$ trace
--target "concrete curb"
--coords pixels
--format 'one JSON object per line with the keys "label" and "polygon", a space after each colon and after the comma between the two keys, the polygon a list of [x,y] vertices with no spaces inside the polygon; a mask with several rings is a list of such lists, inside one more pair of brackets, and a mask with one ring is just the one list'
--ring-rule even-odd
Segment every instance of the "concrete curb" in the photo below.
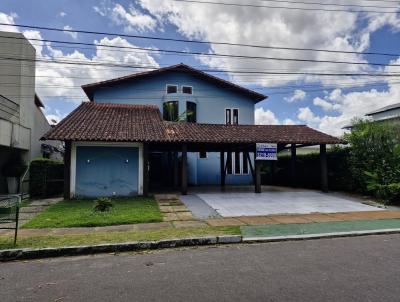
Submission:
{"label": "concrete curb", "polygon": [[142,242],[131,242],[107,244],[76,246],[53,248],[46,248],[32,249],[28,248],[22,249],[12,249],[0,251],[0,262],[45,258],[67,256],[74,256],[95,254],[102,253],[109,253],[133,251],[147,250],[167,248],[172,248],[188,246],[198,246],[222,244],[237,243],[242,242],[242,236],[238,235],[234,235],[230,236],[216,236],[193,238],[189,238]]}
{"label": "concrete curb", "polygon": [[4,262],[16,260],[26,260],[55,257],[87,255],[103,253],[110,253],[158,249],[169,248],[212,245],[223,244],[252,243],[260,243],[304,240],[323,239],[346,237],[351,237],[373,235],[396,234],[400,234],[400,229],[384,229],[380,230],[375,230],[331,233],[315,234],[265,237],[252,237],[244,238],[240,235],[211,236],[209,237],[189,238],[141,242],[131,242],[107,244],[76,246],[53,248],[49,248],[31,249],[27,248],[23,249],[0,250],[0,262]]}

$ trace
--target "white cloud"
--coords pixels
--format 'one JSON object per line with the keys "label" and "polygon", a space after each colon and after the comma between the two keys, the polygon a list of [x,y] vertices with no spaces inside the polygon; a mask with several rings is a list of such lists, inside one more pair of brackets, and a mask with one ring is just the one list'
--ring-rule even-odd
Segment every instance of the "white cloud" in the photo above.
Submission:
{"label": "white cloud", "polygon": [[287,119],[284,119],[283,124],[286,125],[295,125],[296,123],[296,122],[289,118],[285,118]]}
{"label": "white cloud", "polygon": [[[80,87],[84,84],[95,82],[138,72],[145,70],[147,68],[129,69],[124,69],[108,67],[96,67],[83,64],[79,65],[61,64],[56,64],[41,62],[36,62],[36,90],[41,98],[46,101],[50,97],[60,96],[65,98],[65,100],[79,104],[83,100],[88,99]],[[116,37],[112,39],[106,37],[98,41],[95,39],[96,48],[95,52],[92,56],[88,56],[76,50],[68,53],[53,47],[51,43],[45,42],[31,41],[36,50],[36,57],[47,60],[52,59],[76,61],[89,64],[99,62],[107,62],[111,63],[132,65],[157,68],[159,66],[150,52],[143,51],[139,52],[117,51],[113,48],[108,48],[97,45],[101,44],[113,46],[135,47],[135,45],[120,37]],[[27,39],[42,39],[40,31],[29,30],[22,32]],[[13,17],[4,14],[0,12],[0,22],[7,20],[13,25]],[[58,115],[53,112],[50,112],[46,115]]]}
{"label": "white cloud", "polygon": [[78,35],[78,33],[77,32],[73,32],[69,31],[74,29],[71,26],[67,25],[66,24],[63,28],[64,30],[68,30],[63,32],[68,35],[74,39],[77,39]]}
{"label": "white cloud", "polygon": [[61,17],[65,17],[67,14],[66,13],[62,11],[62,12],[59,13],[60,18]]}
{"label": "white cloud", "polygon": [[304,100],[306,96],[306,92],[300,89],[296,89],[293,94],[293,95],[287,98],[285,98],[286,101],[290,103],[298,101]]}
{"label": "white cloud", "polygon": [[[8,15],[4,13],[0,12],[0,23],[11,24],[15,24],[15,20],[14,19],[18,17],[15,13],[12,13]],[[0,31],[17,32],[18,32],[18,30],[15,26],[0,25]]]}
{"label": "white cloud", "polygon": [[[172,24],[176,26],[181,34],[189,38],[236,43],[281,46],[304,48],[313,48],[354,51],[361,51],[369,48],[369,40],[367,36],[386,25],[394,26],[400,21],[400,17],[394,14],[390,17],[380,18],[379,14],[365,14],[346,12],[321,12],[278,9],[269,9],[190,3],[180,3],[170,0],[139,0],[140,5],[156,17],[159,22]],[[217,58],[204,58],[200,61],[214,68],[219,68],[227,70],[244,70],[248,69],[305,72],[316,71],[345,73],[371,71],[371,66],[358,65],[283,61]],[[347,53],[332,53],[252,48],[216,44],[210,43],[210,52],[227,54],[289,58],[304,58],[318,60],[323,60],[367,62],[362,55]],[[344,78],[334,78],[298,75],[294,76],[287,76],[241,75],[230,73],[231,79],[246,83],[257,83],[266,87],[279,86],[290,82],[301,81],[321,83],[325,85],[336,83]],[[356,84],[357,78],[346,78],[348,82]],[[249,0],[242,0],[240,4],[255,3]]]}
{"label": "white cloud", "polygon": [[261,107],[255,109],[255,124],[264,125],[274,125],[279,124],[279,120],[278,120],[273,112],[269,110],[263,110],[265,109]]}
{"label": "white cloud", "polygon": [[319,106],[320,107],[325,111],[337,110],[341,107],[340,106],[339,104],[334,104],[325,100],[320,98],[321,97],[316,97],[315,99],[314,97],[313,103],[315,106]]}
{"label": "white cloud", "polygon": [[133,32],[154,31],[157,26],[157,20],[152,17],[151,15],[142,13],[131,4],[126,10],[125,7],[120,4],[116,3],[110,4],[103,3],[103,6],[94,6],[93,8],[95,12],[104,17],[109,17],[115,24],[123,26],[126,32]]}
{"label": "white cloud", "polygon": [[314,113],[309,107],[301,107],[300,109],[299,107],[297,118],[300,120],[305,122],[310,125],[314,126],[318,123],[319,123],[321,119],[317,116]]}

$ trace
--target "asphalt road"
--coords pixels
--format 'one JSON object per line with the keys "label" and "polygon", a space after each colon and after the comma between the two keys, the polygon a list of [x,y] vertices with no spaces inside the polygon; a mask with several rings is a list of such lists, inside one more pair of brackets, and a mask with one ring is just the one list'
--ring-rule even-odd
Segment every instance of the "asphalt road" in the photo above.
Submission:
{"label": "asphalt road", "polygon": [[400,301],[400,235],[383,235],[353,238],[327,239],[309,241],[211,247],[165,250],[148,253],[136,254],[102,255],[87,257],[58,258],[38,261],[13,262],[0,264],[0,301],[187,301],[191,302],[202,301],[326,301]]}

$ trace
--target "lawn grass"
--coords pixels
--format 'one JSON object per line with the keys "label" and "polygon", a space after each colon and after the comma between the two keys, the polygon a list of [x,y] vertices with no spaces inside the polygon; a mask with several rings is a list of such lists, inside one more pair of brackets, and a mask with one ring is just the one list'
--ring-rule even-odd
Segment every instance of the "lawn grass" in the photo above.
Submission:
{"label": "lawn grass", "polygon": [[94,212],[93,209],[95,202],[94,200],[65,200],[51,206],[43,212],[39,214],[21,228],[51,228],[74,227],[90,227],[139,223],[162,222],[162,215],[156,202],[153,198],[147,197],[135,197],[133,198],[118,198],[112,199],[114,206],[109,212]]}
{"label": "lawn grass", "polygon": [[183,228],[179,229],[173,228],[167,228],[159,230],[134,231],[126,232],[109,232],[81,234],[67,235],[55,235],[22,237],[18,237],[17,245],[13,247],[13,240],[11,236],[0,236],[0,249],[19,248],[32,248],[55,247],[68,246],[85,245],[107,243],[117,243],[135,241],[149,241],[167,239],[181,238],[198,237],[210,235],[218,236],[219,235],[235,235],[240,234],[240,229],[237,225],[233,227],[213,227],[191,228]]}

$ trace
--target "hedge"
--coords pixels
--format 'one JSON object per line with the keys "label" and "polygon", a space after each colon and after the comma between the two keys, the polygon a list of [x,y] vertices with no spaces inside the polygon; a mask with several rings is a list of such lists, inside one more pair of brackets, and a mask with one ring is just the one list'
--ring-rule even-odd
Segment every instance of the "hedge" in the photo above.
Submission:
{"label": "hedge", "polygon": [[49,197],[58,195],[63,192],[63,181],[64,165],[62,161],[58,161],[44,158],[38,158],[31,161],[30,166],[29,173],[29,193],[31,197]]}
{"label": "hedge", "polygon": [[[327,151],[328,177],[329,190],[346,191],[358,191],[351,174],[349,159],[350,148],[334,148]],[[320,162],[319,153],[313,153],[309,154],[298,154],[296,160],[296,186],[304,188],[319,189],[321,181],[320,172]],[[270,162],[264,164],[262,181],[264,185],[270,185],[291,186],[291,157],[286,155],[281,157],[275,162]]]}

